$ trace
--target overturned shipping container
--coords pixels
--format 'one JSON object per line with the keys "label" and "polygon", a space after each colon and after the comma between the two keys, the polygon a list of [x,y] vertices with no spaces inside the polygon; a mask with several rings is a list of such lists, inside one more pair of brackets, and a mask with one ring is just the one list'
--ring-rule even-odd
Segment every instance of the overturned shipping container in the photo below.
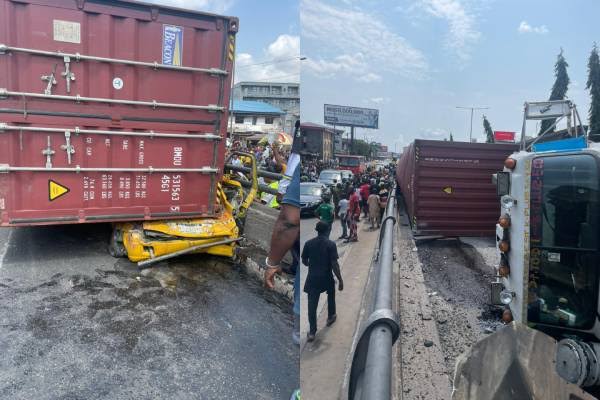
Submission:
{"label": "overturned shipping container", "polygon": [[499,211],[499,199],[496,194],[496,189],[492,182],[492,174],[502,170],[504,160],[519,147],[515,144],[487,144],[423,140],[416,140],[405,149],[398,163],[396,174],[397,182],[402,192],[413,231],[417,235],[468,236],[493,236]]}
{"label": "overturned shipping container", "polygon": [[216,192],[224,161],[226,131],[237,19],[123,0],[0,0],[0,220],[2,226],[199,217],[219,215]]}

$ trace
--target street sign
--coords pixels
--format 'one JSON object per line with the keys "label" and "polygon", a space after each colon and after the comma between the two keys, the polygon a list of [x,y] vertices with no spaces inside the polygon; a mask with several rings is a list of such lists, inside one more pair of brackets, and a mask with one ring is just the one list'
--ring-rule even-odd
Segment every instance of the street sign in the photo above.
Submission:
{"label": "street sign", "polygon": [[494,131],[494,141],[497,142],[514,142],[516,133],[515,132],[507,131]]}
{"label": "street sign", "polygon": [[365,128],[378,129],[378,116],[379,110],[346,106],[324,104],[324,122],[331,125],[346,126],[361,127]]}
{"label": "street sign", "polygon": [[526,112],[525,119],[534,120],[556,118],[569,115],[571,111],[571,102],[567,100],[561,100],[559,101],[535,102],[530,102],[526,103]]}

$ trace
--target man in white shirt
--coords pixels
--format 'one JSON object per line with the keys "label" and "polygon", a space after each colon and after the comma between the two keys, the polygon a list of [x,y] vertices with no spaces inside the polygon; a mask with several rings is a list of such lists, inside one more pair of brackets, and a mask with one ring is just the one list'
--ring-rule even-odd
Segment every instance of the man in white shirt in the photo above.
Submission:
{"label": "man in white shirt", "polygon": [[337,239],[346,239],[348,238],[347,231],[347,224],[346,217],[349,203],[348,199],[344,196],[339,200],[338,204],[339,212],[338,210],[338,215],[340,219],[340,222],[342,226],[342,235]]}

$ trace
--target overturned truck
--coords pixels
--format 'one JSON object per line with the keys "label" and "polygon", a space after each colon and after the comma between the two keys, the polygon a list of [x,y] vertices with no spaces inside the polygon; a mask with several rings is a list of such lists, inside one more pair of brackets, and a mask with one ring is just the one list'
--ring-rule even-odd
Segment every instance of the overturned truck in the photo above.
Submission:
{"label": "overturned truck", "polygon": [[[500,256],[496,279],[491,285],[491,301],[505,308],[502,319],[511,325],[474,346],[471,356],[459,364],[456,374],[456,399],[476,398],[474,382],[493,381],[500,382],[504,377],[512,375],[522,381],[522,386],[514,391],[513,398],[586,398],[590,393],[597,396],[600,385],[600,145],[588,141],[574,104],[568,101],[526,103],[521,149],[506,159],[503,170],[494,176],[501,201],[501,215],[496,226],[496,238]],[[543,142],[539,139],[527,142],[524,137],[526,120],[546,118],[567,119],[567,127],[570,137],[563,140]],[[563,389],[552,391],[538,387],[540,382],[547,382],[550,376],[562,383]],[[476,373],[474,366],[484,352],[489,366],[496,365]],[[538,395],[533,396],[536,386]],[[540,365],[532,364],[535,359]]]}

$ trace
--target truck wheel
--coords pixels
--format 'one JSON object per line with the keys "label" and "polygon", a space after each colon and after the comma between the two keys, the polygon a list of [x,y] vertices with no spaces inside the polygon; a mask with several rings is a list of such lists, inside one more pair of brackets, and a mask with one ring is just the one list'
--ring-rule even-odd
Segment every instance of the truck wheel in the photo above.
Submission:
{"label": "truck wheel", "polygon": [[119,229],[114,229],[111,235],[110,241],[108,247],[108,252],[112,257],[119,258],[127,256],[127,252],[123,244],[122,239],[122,233]]}

